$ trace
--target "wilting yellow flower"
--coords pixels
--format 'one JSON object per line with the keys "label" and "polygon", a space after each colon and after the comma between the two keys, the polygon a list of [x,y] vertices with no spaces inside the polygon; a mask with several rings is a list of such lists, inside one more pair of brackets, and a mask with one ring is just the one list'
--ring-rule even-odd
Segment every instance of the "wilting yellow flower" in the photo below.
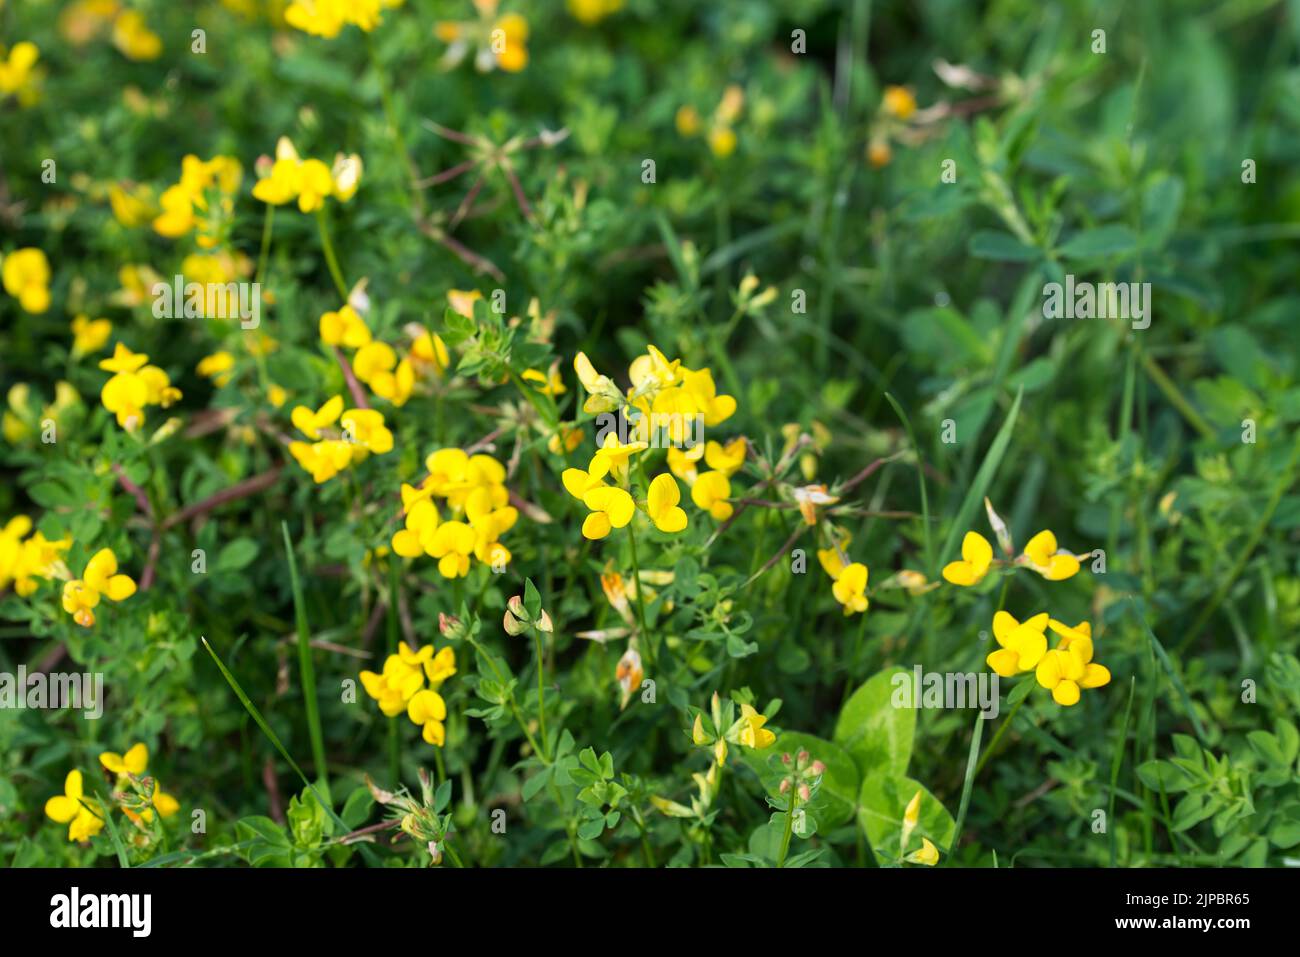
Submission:
{"label": "wilting yellow flower", "polygon": [[226,351],[222,350],[204,357],[197,365],[196,370],[198,375],[211,379],[216,386],[222,387],[229,383],[233,375],[232,371],[235,363],[233,355]]}
{"label": "wilting yellow flower", "polygon": [[868,580],[869,570],[864,563],[855,562],[844,566],[836,578],[832,586],[832,592],[837,601],[844,605],[844,616],[865,612],[869,604],[865,592]]}
{"label": "wilting yellow flower", "polygon": [[634,692],[640,689],[644,676],[641,654],[633,648],[629,647],[620,659],[616,666],[615,677],[621,693],[621,706],[625,707]]}
{"label": "wilting yellow flower", "polygon": [[1072,628],[1051,618],[1048,623],[1049,627],[1061,637],[1056,649],[1046,652],[1036,669],[1036,679],[1040,685],[1051,690],[1054,701],[1064,706],[1070,706],[1078,702],[1081,688],[1097,688],[1109,683],[1111,675],[1107,668],[1092,661],[1094,651],[1090,623],[1082,622]]}
{"label": "wilting yellow flower", "polygon": [[136,590],[136,582],[125,574],[119,574],[116,556],[110,548],[104,548],[97,552],[86,565],[81,579],[75,579],[65,583],[62,602],[64,610],[73,616],[78,625],[92,627],[96,621],[94,611],[102,597],[114,602],[122,601],[132,596]]}
{"label": "wilting yellow flower", "polygon": [[0,278],[7,293],[17,299],[26,312],[40,314],[48,309],[50,298],[48,286],[50,279],[50,266],[44,252],[38,248],[26,247],[14,251],[4,258],[0,271]]}
{"label": "wilting yellow flower", "polygon": [[914,96],[908,88],[894,85],[886,87],[882,100],[882,109],[888,114],[905,121],[913,115],[918,107]]}
{"label": "wilting yellow flower", "polygon": [[35,65],[39,57],[39,50],[36,44],[26,41],[20,41],[13,46],[5,57],[4,47],[0,47],[0,97],[15,96],[21,106],[26,107],[32,105],[38,98],[37,86],[38,72]]}
{"label": "wilting yellow flower", "polygon": [[674,478],[669,473],[661,473],[652,480],[648,490],[647,513],[658,529],[665,532],[674,533],[683,530],[687,525],[688,520],[685,511],[679,507],[680,490]]}
{"label": "wilting yellow flower", "polygon": [[104,346],[112,332],[112,323],[107,319],[102,318],[93,320],[84,315],[77,315],[70,324],[73,337],[72,356],[77,357],[98,351]]}
{"label": "wilting yellow flower", "polygon": [[988,655],[985,663],[1001,677],[1009,677],[1032,670],[1039,664],[1047,650],[1045,630],[1048,624],[1048,615],[1045,611],[1021,623],[1006,611],[999,610],[993,617],[993,630],[995,639],[1001,647]]}
{"label": "wilting yellow flower", "polygon": [[1031,538],[1024,548],[1024,555],[1033,569],[1049,581],[1058,581],[1070,578],[1080,570],[1080,563],[1077,556],[1067,553],[1058,553],[1056,536],[1049,530],[1043,530]]}
{"label": "wilting yellow flower", "polygon": [[137,11],[129,9],[119,14],[113,24],[112,38],[115,47],[127,58],[136,61],[145,61],[157,59],[161,55],[162,47],[161,38],[148,27],[142,14]]}
{"label": "wilting yellow flower", "polygon": [[769,746],[774,742],[776,737],[773,732],[764,728],[767,718],[756,711],[751,705],[741,704],[741,727],[739,732],[738,739],[741,744],[754,749],[763,749]]}
{"label": "wilting yellow flower", "polygon": [[942,571],[943,578],[953,584],[961,586],[972,586],[979,583],[986,575],[993,559],[992,546],[981,534],[969,530],[964,537],[962,545],[962,559],[945,565]]}
{"label": "wilting yellow flower", "polygon": [[97,801],[87,799],[83,805],[83,783],[81,771],[74,769],[65,777],[64,794],[51,797],[45,804],[45,815],[59,824],[69,824],[68,839],[74,842],[87,841],[104,827],[103,813]]}
{"label": "wilting yellow flower", "polygon": [[[128,775],[143,776],[147,770],[148,752],[146,745],[141,742],[132,746],[124,755],[113,752],[102,752],[99,757],[101,764],[109,771],[120,776]],[[179,802],[171,795],[164,792],[155,784],[152,800],[153,807],[163,819],[169,817],[179,811]],[[133,820],[138,818],[148,821],[152,819],[152,811],[147,809],[142,815],[137,815],[131,811],[124,809],[124,813]]]}
{"label": "wilting yellow flower", "polygon": [[735,510],[727,500],[731,494],[730,482],[725,472],[714,470],[698,476],[691,488],[691,498],[697,506],[706,511],[717,521],[725,521],[731,517]]}
{"label": "wilting yellow flower", "polygon": [[364,320],[351,305],[344,304],[339,310],[323,313],[319,321],[319,329],[320,337],[324,343],[334,346],[342,345],[354,349],[359,348],[371,342],[371,334]]}

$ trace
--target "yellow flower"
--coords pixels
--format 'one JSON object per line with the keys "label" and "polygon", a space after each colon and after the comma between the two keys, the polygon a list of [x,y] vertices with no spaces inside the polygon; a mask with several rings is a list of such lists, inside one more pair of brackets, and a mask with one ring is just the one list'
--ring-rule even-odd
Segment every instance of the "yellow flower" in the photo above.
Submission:
{"label": "yellow flower", "polygon": [[708,369],[694,371],[682,369],[682,388],[694,401],[698,409],[704,416],[705,425],[711,428],[720,424],[734,414],[737,408],[737,403],[734,397],[726,395],[718,395],[712,374]]}
{"label": "yellow flower", "polygon": [[1072,628],[1051,618],[1048,623],[1049,627],[1061,637],[1056,649],[1047,652],[1036,667],[1036,679],[1040,685],[1050,690],[1055,701],[1062,706],[1070,706],[1078,702],[1081,688],[1097,688],[1109,683],[1111,675],[1108,669],[1092,660],[1094,650],[1090,622],[1082,622]]}
{"label": "yellow flower", "polygon": [[1031,538],[1024,548],[1024,555],[1033,569],[1049,581],[1058,581],[1070,578],[1080,570],[1080,563],[1077,557],[1068,553],[1059,553],[1055,535],[1049,530],[1043,530]]}
{"label": "yellow flower", "polygon": [[117,559],[111,549],[105,548],[95,554],[87,564],[81,579],[75,579],[65,583],[62,603],[65,611],[73,615],[75,622],[84,627],[92,627],[95,622],[94,610],[103,596],[114,602],[125,600],[136,592],[136,583],[127,575],[118,573]]}
{"label": "yellow flower", "polygon": [[865,612],[869,604],[865,592],[868,580],[869,570],[865,564],[854,562],[843,567],[832,585],[832,592],[837,601],[844,605],[844,616]]}
{"label": "yellow flower", "polygon": [[914,95],[905,87],[895,85],[886,87],[882,100],[882,108],[888,114],[905,121],[915,113],[917,105]]}
{"label": "yellow flower", "polygon": [[329,480],[349,465],[353,460],[356,447],[352,443],[342,439],[333,439],[309,443],[294,441],[289,443],[289,452],[306,472],[312,475],[314,481],[319,484]]}
{"label": "yellow flower", "polygon": [[354,349],[362,347],[371,342],[371,334],[365,322],[352,306],[346,304],[337,311],[326,312],[320,317],[319,324],[320,337],[325,344],[335,346],[341,345]]}
{"label": "yellow flower", "polygon": [[558,372],[558,362],[547,372],[535,369],[529,369],[521,373],[521,380],[541,383],[538,388],[544,395],[551,396],[560,395],[566,391],[562,378]]}
{"label": "yellow flower", "polygon": [[233,355],[223,350],[212,354],[200,360],[196,368],[197,375],[207,378],[211,378],[216,386],[222,387],[229,383],[233,375],[232,370],[235,363]]}
{"label": "yellow flower", "polygon": [[691,489],[692,500],[697,506],[706,511],[717,521],[724,521],[730,518],[734,512],[734,507],[726,500],[731,496],[730,482],[725,472],[715,470],[699,475]]}
{"label": "yellow flower", "polygon": [[659,530],[670,533],[679,532],[687,526],[688,519],[684,510],[679,507],[680,490],[674,478],[669,473],[661,473],[652,480],[648,489],[647,512],[651,519]]}
{"label": "yellow flower", "polygon": [[301,212],[308,213],[313,212],[323,207],[325,199],[332,195],[334,187],[334,181],[329,167],[319,160],[309,159],[304,161],[298,171],[298,205]]}
{"label": "yellow flower", "polygon": [[867,155],[872,168],[882,168],[890,163],[892,158],[892,151],[887,141],[874,139],[868,144]]}
{"label": "yellow flower", "polygon": [[598,484],[586,492],[582,497],[583,502],[591,512],[584,521],[582,528],[582,535],[591,540],[600,540],[607,536],[612,528],[623,528],[630,522],[635,510],[635,504],[629,493],[621,488]]}
{"label": "yellow flower", "polygon": [[114,217],[124,227],[133,228],[146,224],[157,215],[157,209],[151,188],[139,187],[132,188],[116,183],[110,186],[108,193],[110,204]]}
{"label": "yellow flower", "polygon": [[[146,745],[141,742],[135,744],[123,755],[113,752],[102,752],[99,757],[101,763],[108,771],[120,775],[143,776],[147,770],[148,752]],[[153,807],[164,818],[169,817],[179,810],[179,803],[173,796],[162,791],[156,783],[152,798]],[[152,812],[147,810],[139,817],[146,821],[152,820]],[[128,817],[135,820],[138,816],[129,810],[123,809]]]}
{"label": "yellow flower", "polygon": [[526,67],[528,60],[528,52],[526,46],[529,30],[527,22],[524,17],[515,12],[502,17],[496,22],[492,37],[497,65],[507,72],[520,72]]}
{"label": "yellow flower", "polygon": [[776,737],[774,733],[764,728],[767,718],[756,711],[751,705],[742,704],[741,726],[738,739],[742,745],[756,749],[763,749],[769,746],[774,742]]}
{"label": "yellow flower", "polygon": [[291,417],[294,426],[310,439],[320,439],[320,430],[332,425],[339,419],[344,407],[344,399],[340,396],[335,396],[322,405],[319,409],[313,412],[309,407],[297,406],[292,410]]}
{"label": "yellow flower", "polygon": [[582,385],[589,395],[583,406],[584,411],[593,414],[615,410],[620,406],[622,398],[621,394],[610,378],[597,372],[588,357],[582,352],[578,352],[574,359],[574,369]]}
{"label": "yellow flower", "polygon": [[365,453],[385,454],[391,451],[394,445],[394,441],[391,431],[386,427],[383,414],[374,409],[349,409],[343,413],[340,421],[348,441],[352,442],[356,448],[355,458],[364,457]]}
{"label": "yellow flower", "polygon": [[93,320],[84,315],[77,315],[70,324],[74,339],[72,349],[72,356],[77,357],[90,353],[99,351],[107,341],[112,331],[112,323],[107,319],[102,318]]}
{"label": "yellow flower", "polygon": [[347,202],[354,196],[359,186],[363,171],[363,164],[359,155],[355,153],[346,155],[337,152],[331,171],[331,177],[333,181],[333,194],[341,202]]}
{"label": "yellow flower", "polygon": [[623,6],[623,0],[567,0],[567,10],[578,20],[587,25],[592,25],[620,10]]}
{"label": "yellow flower", "polygon": [[406,710],[407,703],[424,685],[424,675],[420,665],[409,663],[398,654],[391,654],[386,659],[380,674],[365,670],[359,672],[362,684],[368,695],[378,702],[381,712],[391,718]]}
{"label": "yellow flower", "polygon": [[603,446],[597,450],[589,465],[589,471],[593,476],[602,477],[606,474],[610,474],[621,484],[626,484],[630,459],[632,455],[645,451],[648,447],[647,442],[637,441],[624,444],[619,442],[614,434],[606,435]]}
{"label": "yellow flower", "polygon": [[427,553],[440,520],[436,505],[430,500],[428,491],[418,490],[408,484],[402,484],[401,491],[405,511],[404,528],[395,533],[391,541],[392,548],[399,556],[411,558]]}
{"label": "yellow flower", "polygon": [[431,688],[436,691],[446,680],[456,673],[455,657],[453,647],[447,646],[440,650],[422,664]]}
{"label": "yellow flower", "polygon": [[45,815],[59,824],[69,824],[68,839],[74,842],[87,841],[104,827],[104,821],[97,801],[90,800],[83,804],[83,783],[81,771],[74,769],[68,773],[65,779],[64,794],[52,797],[45,804]]}
{"label": "yellow flower", "polygon": [[39,57],[39,49],[35,44],[28,41],[20,41],[14,45],[5,59],[3,48],[0,48],[0,98],[11,95],[15,96],[23,107],[32,105],[38,98],[36,83],[38,75],[35,65]]}
{"label": "yellow flower", "polygon": [[939,861],[939,853],[936,847],[928,838],[922,837],[922,849],[912,852],[907,859],[909,862],[921,864],[927,866],[933,866]]}
{"label": "yellow flower", "polygon": [[972,586],[979,583],[986,575],[993,558],[992,546],[983,536],[973,531],[968,531],[965,536],[962,545],[962,560],[949,563],[942,570],[943,578],[953,584],[961,586]]}
{"label": "yellow flower", "polygon": [[422,728],[422,737],[427,743],[440,747],[445,744],[445,728],[443,723],[448,715],[444,699],[435,691],[426,689],[417,692],[411,699],[407,707],[407,714],[411,721]]}
{"label": "yellow flower", "polygon": [[450,366],[450,356],[446,345],[439,335],[426,332],[418,336],[413,342],[411,348],[411,357],[417,364],[430,365],[438,375],[442,375]]}
{"label": "yellow flower", "polygon": [[142,15],[137,11],[128,9],[119,14],[113,25],[113,43],[121,53],[129,59],[136,61],[145,61],[157,59],[161,55],[162,45],[160,37],[149,29]]}
{"label": "yellow flower", "polygon": [[701,125],[699,113],[692,105],[682,105],[675,114],[675,125],[679,135],[688,138],[698,135]]}
{"label": "yellow flower", "polygon": [[993,630],[995,639],[1001,647],[987,656],[986,661],[989,667],[1002,677],[1009,677],[1032,670],[1039,664],[1047,650],[1047,642],[1044,629],[1048,626],[1048,613],[1041,613],[1021,623],[1006,611],[999,610],[993,617]]}
{"label": "yellow flower", "polygon": [[444,578],[453,579],[467,575],[470,564],[469,558],[475,549],[476,537],[474,529],[466,523],[454,520],[443,523],[436,528],[431,537],[427,551],[433,557],[438,559],[438,571]]}
{"label": "yellow flower", "polygon": [[735,150],[737,143],[736,133],[730,127],[716,127],[710,130],[708,140],[711,151],[719,158],[729,157]]}
{"label": "yellow flower", "polygon": [[704,455],[705,461],[711,469],[721,472],[728,477],[733,475],[740,470],[744,463],[747,451],[747,444],[745,438],[738,438],[724,446],[715,441],[708,441],[705,446]]}
{"label": "yellow flower", "polygon": [[4,258],[0,274],[5,291],[16,299],[26,312],[37,314],[43,313],[48,309],[50,298],[48,286],[50,279],[50,266],[44,252],[37,248],[27,247],[16,250]]}
{"label": "yellow flower", "polygon": [[287,400],[289,393],[282,386],[272,383],[269,387],[267,393],[268,401],[276,408],[282,407]]}

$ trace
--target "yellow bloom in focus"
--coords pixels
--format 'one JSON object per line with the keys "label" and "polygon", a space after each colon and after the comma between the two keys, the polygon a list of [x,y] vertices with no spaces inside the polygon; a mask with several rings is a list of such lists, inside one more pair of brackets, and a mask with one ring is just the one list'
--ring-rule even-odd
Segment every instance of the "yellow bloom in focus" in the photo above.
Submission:
{"label": "yellow bloom in focus", "polygon": [[866,612],[869,603],[865,593],[868,580],[869,570],[865,564],[854,562],[843,567],[832,585],[832,592],[836,600],[844,606],[844,616]]}
{"label": "yellow bloom in focus", "polygon": [[391,431],[386,427],[383,414],[374,409],[348,409],[339,419],[344,431],[345,440],[353,444],[357,450],[353,458],[363,458],[366,453],[385,454],[391,451],[394,445],[394,441]]}
{"label": "yellow bloom in focus", "polygon": [[1055,535],[1049,530],[1043,530],[1031,538],[1024,548],[1024,554],[1033,569],[1049,581],[1058,581],[1070,578],[1080,570],[1080,563],[1077,557],[1068,553],[1059,553]]}
{"label": "yellow bloom in focus", "polygon": [[908,88],[902,86],[892,85],[885,89],[882,100],[882,108],[888,114],[904,121],[908,120],[915,112],[917,104],[914,96]]}
{"label": "yellow bloom in focus", "polygon": [[582,535],[591,540],[600,540],[607,536],[612,529],[625,527],[631,520],[635,511],[635,504],[629,493],[621,488],[597,484],[582,496],[583,502],[591,512],[582,525]]}
{"label": "yellow bloom in focus", "polygon": [[453,579],[467,575],[470,567],[470,556],[474,551],[476,543],[475,530],[469,525],[460,521],[448,521],[438,526],[431,538],[427,551],[433,557],[438,559],[438,571],[444,578]]}
{"label": "yellow bloom in focus", "polygon": [[49,289],[50,267],[44,252],[37,248],[27,247],[16,250],[4,258],[0,271],[0,278],[7,293],[17,299],[26,312],[37,314],[44,313],[48,308],[50,301]]}
{"label": "yellow bloom in focus", "polygon": [[429,744],[440,747],[445,744],[445,727],[443,723],[448,715],[444,699],[435,691],[426,689],[417,692],[411,699],[407,707],[407,714],[411,721],[422,727],[422,737]]}
{"label": "yellow bloom in focus", "polygon": [[717,521],[725,521],[731,517],[735,510],[727,500],[731,494],[730,483],[726,473],[715,470],[699,475],[691,489],[691,498],[696,505],[707,512]]}
{"label": "yellow bloom in focus", "polygon": [[44,809],[46,816],[57,823],[69,824],[68,839],[74,842],[87,841],[104,827],[104,820],[97,801],[89,800],[83,805],[83,783],[81,771],[74,769],[65,777],[64,794],[50,798],[46,803]]}
{"label": "yellow bloom in focus", "polygon": [[741,704],[741,718],[742,726],[740,730],[738,740],[742,745],[756,749],[763,749],[768,747],[775,741],[776,737],[774,733],[764,728],[767,718],[756,711],[751,705]]}
{"label": "yellow bloom in focus", "polygon": [[93,626],[96,620],[94,612],[102,597],[115,602],[131,597],[136,592],[136,583],[127,575],[118,573],[117,559],[111,549],[105,548],[95,554],[86,565],[82,578],[66,582],[64,586],[62,605],[65,611],[73,616],[77,624],[87,628]]}
{"label": "yellow bloom in focus", "polygon": [[438,526],[440,517],[436,506],[429,497],[430,492],[418,490],[404,483],[401,488],[405,511],[404,528],[395,533],[391,541],[394,552],[403,557],[413,558],[427,553],[432,543],[432,537]]}
{"label": "yellow bloom in focus", "polygon": [[968,531],[963,539],[962,548],[962,559],[945,565],[942,571],[943,578],[953,584],[961,586],[972,586],[979,583],[985,576],[992,562],[993,556],[992,546],[983,536],[973,531]]}
{"label": "yellow bloom in focus", "polygon": [[583,406],[584,411],[593,414],[610,411],[618,408],[622,400],[621,394],[610,378],[597,372],[587,356],[582,352],[578,352],[575,356],[573,365],[580,382],[589,395]]}
{"label": "yellow bloom in focus", "polygon": [[424,675],[421,666],[409,663],[396,653],[388,656],[380,674],[364,670],[359,673],[363,687],[371,698],[378,702],[381,712],[389,717],[394,717],[406,710],[408,701],[423,687]]}
{"label": "yellow bloom in focus", "polygon": [[328,345],[335,346],[342,345],[355,350],[371,342],[371,334],[364,320],[351,305],[344,304],[339,310],[323,313],[319,321],[319,331],[321,340]]}
{"label": "yellow bloom in focus", "polygon": [[1070,706],[1078,702],[1081,688],[1098,688],[1110,683],[1111,675],[1107,668],[1092,661],[1094,651],[1090,623],[1082,622],[1072,628],[1051,618],[1047,625],[1062,638],[1056,649],[1046,652],[1036,669],[1036,679],[1040,685],[1051,690],[1053,698],[1059,705]]}
{"label": "yellow bloom in focus", "polygon": [[1001,677],[1010,677],[1035,669],[1047,651],[1045,629],[1048,624],[1048,614],[1044,612],[1034,616],[1022,623],[1005,611],[999,610],[993,620],[994,637],[1001,648],[987,655],[986,664]]}
{"label": "yellow bloom in focus", "polygon": [[112,323],[107,319],[102,318],[93,320],[84,315],[77,315],[70,324],[73,335],[72,357],[79,357],[99,350],[104,346],[112,332]]}
{"label": "yellow bloom in focus", "polygon": [[231,381],[235,361],[233,355],[226,351],[222,350],[205,357],[197,364],[196,369],[197,374],[206,378],[210,378],[217,387],[223,387]]}
{"label": "yellow bloom in focus", "polygon": [[156,59],[162,54],[162,39],[148,27],[143,16],[137,11],[128,9],[119,14],[114,22],[112,34],[113,44],[124,56],[134,61],[147,61]]}
{"label": "yellow bloom in focus", "polygon": [[635,441],[624,444],[620,443],[614,434],[606,435],[603,446],[597,450],[589,465],[589,472],[598,478],[610,473],[621,484],[626,484],[631,456],[644,451],[648,448],[648,443],[641,441]]}
{"label": "yellow bloom in focus", "polygon": [[657,528],[661,531],[673,533],[683,530],[687,525],[688,520],[685,511],[679,507],[680,490],[674,478],[669,473],[661,473],[652,480],[648,489],[647,512]]}

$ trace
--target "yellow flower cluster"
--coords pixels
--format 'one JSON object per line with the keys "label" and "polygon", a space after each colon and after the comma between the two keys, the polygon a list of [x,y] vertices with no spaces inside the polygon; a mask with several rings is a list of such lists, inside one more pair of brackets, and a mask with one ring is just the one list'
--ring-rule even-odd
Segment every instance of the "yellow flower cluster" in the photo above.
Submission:
{"label": "yellow flower cluster", "polygon": [[833,581],[832,592],[836,600],[842,605],[844,616],[865,612],[869,604],[866,594],[869,570],[865,564],[858,562],[847,562],[847,547],[851,538],[846,535],[826,549],[819,549],[817,553],[820,564]]}
{"label": "yellow flower cluster", "polygon": [[[454,579],[469,574],[471,556],[499,571],[511,560],[511,553],[498,539],[518,521],[518,510],[509,503],[505,467],[493,457],[485,454],[470,455],[459,448],[444,448],[431,453],[425,461],[429,474],[418,486],[403,484],[401,490],[404,513],[404,527],[392,536],[392,549],[400,556],[411,558],[427,555],[438,560],[438,569],[443,578]],[[434,498],[441,498],[448,517],[444,520]]]}
{"label": "yellow flower cluster", "polygon": [[320,338],[326,345],[356,350],[351,363],[354,374],[376,395],[399,407],[408,401],[417,382],[429,374],[442,375],[450,365],[450,356],[446,345],[440,336],[418,327],[408,326],[413,338],[409,350],[399,359],[397,351],[386,343],[374,339],[362,315],[349,303],[339,309],[322,314],[319,321]]}
{"label": "yellow flower cluster", "polygon": [[[67,774],[64,784],[64,793],[49,798],[44,807],[45,815],[56,823],[69,825],[68,839],[73,842],[83,842],[98,834],[105,825],[106,815],[102,806],[97,800],[85,798],[83,777],[80,770],[74,769]],[[103,767],[110,772],[116,774],[119,787],[124,786],[132,776],[138,778],[146,774],[148,751],[144,743],[136,743],[124,755],[107,751],[100,754],[99,759]],[[161,818],[170,817],[180,809],[179,803],[173,796],[162,791],[155,783],[150,799],[151,806],[135,811],[123,806],[123,813],[136,825],[152,821],[155,809]]]}
{"label": "yellow flower cluster", "polygon": [[51,272],[48,260],[43,251],[37,248],[27,247],[16,250],[5,257],[0,265],[0,278],[7,293],[18,300],[21,307],[27,312],[35,314],[43,313],[48,309],[50,301],[49,286]]}
{"label": "yellow flower cluster", "polygon": [[205,161],[190,153],[183,158],[180,180],[164,191],[160,198],[162,212],[153,221],[154,231],[168,238],[179,238],[197,229],[196,243],[203,249],[212,249],[220,243],[223,231],[233,219],[233,200],[242,179],[242,168],[237,158],[220,155]]}
{"label": "yellow flower cluster", "polygon": [[134,353],[120,341],[115,347],[113,356],[100,362],[99,368],[114,373],[101,389],[101,402],[107,410],[115,415],[120,426],[129,431],[137,429],[144,421],[143,408],[148,405],[157,405],[163,408],[169,407],[181,398],[181,392],[172,386],[168,375],[159,367],[148,364],[148,354]]}
{"label": "yellow flower cluster", "polygon": [[332,169],[319,159],[301,159],[292,141],[283,135],[277,142],[275,159],[259,161],[257,168],[259,178],[253,189],[253,196],[257,199],[273,205],[282,205],[296,199],[300,212],[311,213],[321,208],[326,198],[333,197],[344,203],[351,199],[358,189],[363,170],[362,161],[357,154],[336,154]]}
{"label": "yellow flower cluster", "polygon": [[100,350],[107,342],[112,332],[112,324],[110,320],[102,318],[92,320],[84,315],[78,315],[73,320],[70,327],[73,335],[72,357],[77,358]]}
{"label": "yellow flower cluster", "polygon": [[351,24],[366,32],[372,31],[381,22],[383,10],[402,6],[403,0],[293,0],[284,11],[284,19],[289,26],[311,35],[327,38],[336,38],[345,26]]}
{"label": "yellow flower cluster", "polygon": [[13,517],[0,531],[0,591],[13,582],[16,594],[25,597],[31,595],[38,587],[40,579],[50,580],[54,577],[62,555],[72,544],[71,538],[49,540],[39,530],[32,534],[32,522],[26,515]]}
{"label": "yellow flower cluster", "polygon": [[[1111,675],[1107,668],[1093,661],[1094,650],[1090,623],[1085,621],[1071,627],[1050,617],[1046,612],[1034,616],[1022,623],[1005,611],[998,611],[993,618],[993,631],[1000,648],[987,656],[987,665],[1000,676],[1007,678],[1034,670],[1038,684],[1050,690],[1056,703],[1067,706],[1077,703],[1080,697],[1080,689],[1101,687],[1109,683]],[[1049,650],[1045,631],[1048,627],[1060,637],[1057,647]]]}
{"label": "yellow flower cluster", "polygon": [[429,744],[441,747],[445,742],[446,703],[438,691],[444,681],[456,673],[454,650],[448,645],[435,654],[432,645],[426,645],[417,650],[402,642],[397,654],[388,655],[380,674],[363,669],[359,676],[368,695],[378,702],[381,712],[392,718],[405,711],[412,722],[421,727],[423,739]]}
{"label": "yellow flower cluster", "polygon": [[[948,563],[942,570],[943,578],[953,584],[967,587],[979,584],[994,564],[1006,564],[1028,567],[1049,581],[1066,580],[1079,572],[1081,559],[1088,555],[1078,555],[1059,549],[1056,537],[1051,530],[1043,530],[1034,535],[1026,545],[1023,553],[1008,562],[995,561],[991,543],[977,532],[968,531],[962,541],[962,559]],[[985,503],[987,515],[1004,552],[1009,556],[1014,555],[1014,548],[1005,524],[986,498]]]}
{"label": "yellow flower cluster", "polygon": [[[344,409],[344,399],[336,395],[316,410],[300,405],[292,409],[291,418],[294,426],[312,442],[296,440],[289,443],[289,452],[318,484],[329,480],[351,464],[361,462],[371,454],[386,454],[392,450],[394,441],[381,412],[368,409]],[[334,427],[336,422],[341,426],[341,430]]]}
{"label": "yellow flower cluster", "polygon": [[[727,87],[720,102],[714,111],[707,138],[710,149],[718,158],[725,158],[734,153],[737,145],[737,137],[733,128],[744,106],[744,91],[740,86],[733,84]],[[699,134],[703,123],[698,112],[692,105],[684,105],[676,112],[675,123],[679,135],[690,138]]]}
{"label": "yellow flower cluster", "polygon": [[753,749],[765,749],[775,742],[776,734],[765,727],[767,718],[749,704],[741,704],[741,715],[733,721],[729,720],[734,714],[734,703],[729,700],[724,710],[719,696],[715,691],[711,703],[711,711],[707,723],[703,712],[696,713],[691,734],[693,745],[711,749],[716,764],[720,767],[725,764],[729,742]]}
{"label": "yellow flower cluster", "polygon": [[22,107],[32,106],[39,97],[37,86],[39,71],[34,67],[39,57],[39,49],[35,44],[28,41],[21,41],[6,53],[0,45],[0,99],[13,95]]}
{"label": "yellow flower cluster", "polygon": [[94,626],[96,619],[94,610],[99,604],[102,597],[115,602],[130,598],[136,591],[136,582],[126,574],[119,574],[117,558],[111,549],[103,548],[90,559],[80,579],[74,579],[65,583],[62,600],[63,610],[72,615],[77,624],[86,627]]}

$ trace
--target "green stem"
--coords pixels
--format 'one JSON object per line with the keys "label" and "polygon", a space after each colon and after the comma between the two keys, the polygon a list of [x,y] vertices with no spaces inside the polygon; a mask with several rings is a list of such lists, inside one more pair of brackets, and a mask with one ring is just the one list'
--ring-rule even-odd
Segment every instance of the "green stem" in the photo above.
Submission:
{"label": "green stem", "polygon": [[790,801],[787,813],[779,856],[776,864],[777,868],[783,868],[787,857],[793,831],[793,820],[798,801],[798,795],[797,788],[792,787],[790,793]]}
{"label": "green stem", "polygon": [[323,206],[316,213],[317,224],[324,254],[330,274],[342,299],[346,302],[348,298],[348,288],[343,276],[332,242]]}
{"label": "green stem", "polygon": [[987,762],[991,758],[1004,734],[1013,722],[1015,717],[1027,698],[1027,696],[1016,703],[1011,712],[1000,726],[976,768],[973,778],[978,776]]}
{"label": "green stem", "polygon": [[267,203],[266,208],[257,269],[254,281],[260,285],[265,278],[272,238],[274,213],[275,209],[274,205]]}
{"label": "green stem", "polygon": [[318,776],[328,792],[328,773],[324,750],[315,676],[310,644],[310,631],[306,615],[304,597],[293,548],[286,522],[281,522],[282,533],[287,554],[294,602],[301,680],[314,764]]}
{"label": "green stem", "polygon": [[550,760],[544,700],[544,650],[540,633],[534,627],[537,662],[537,683],[540,733],[543,747],[547,749],[544,753],[545,760]]}
{"label": "green stem", "polygon": [[641,581],[634,529],[636,515],[627,525],[633,571],[633,579],[636,592],[638,621],[641,635],[645,637],[646,667],[653,665],[656,654],[653,638],[646,624],[644,601],[644,589]]}

